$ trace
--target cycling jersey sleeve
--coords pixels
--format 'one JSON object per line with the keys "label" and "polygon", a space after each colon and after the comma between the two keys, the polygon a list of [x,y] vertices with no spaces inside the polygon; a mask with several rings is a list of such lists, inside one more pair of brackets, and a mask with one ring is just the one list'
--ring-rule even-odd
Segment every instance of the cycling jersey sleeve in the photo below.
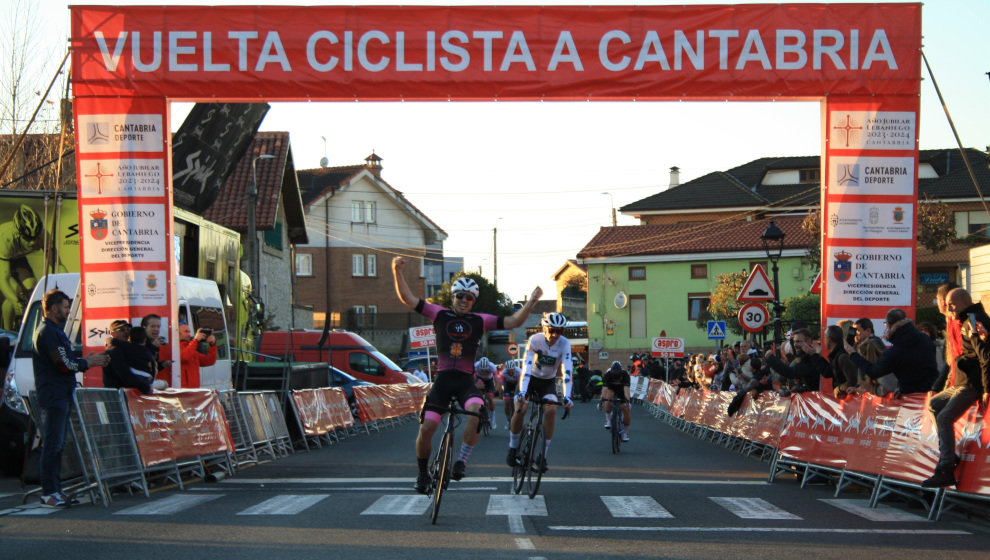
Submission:
{"label": "cycling jersey sleeve", "polygon": [[570,399],[572,394],[573,366],[570,343],[568,339],[561,339],[560,342],[566,342],[566,346],[562,358],[564,369],[564,397]]}
{"label": "cycling jersey sleeve", "polygon": [[527,343],[524,359],[524,367],[519,382],[519,387],[518,394],[525,396],[528,390],[529,381],[532,375],[532,371],[534,367],[535,355],[532,345],[533,345],[533,338],[530,338]]}

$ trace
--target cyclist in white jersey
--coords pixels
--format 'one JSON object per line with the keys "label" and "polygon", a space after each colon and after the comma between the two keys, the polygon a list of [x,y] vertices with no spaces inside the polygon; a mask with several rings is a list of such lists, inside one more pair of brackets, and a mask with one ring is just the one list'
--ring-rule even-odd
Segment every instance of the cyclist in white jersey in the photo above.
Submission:
{"label": "cyclist in white jersey", "polygon": [[476,384],[485,397],[490,417],[490,424],[492,430],[496,429],[496,420],[494,399],[495,383],[494,375],[496,370],[495,365],[490,362],[487,357],[483,357],[474,364],[474,372],[476,379]]}
{"label": "cyclist in white jersey", "polygon": [[[515,401],[515,411],[510,424],[510,436],[507,463],[510,467],[514,466],[521,433],[528,406],[526,397],[529,393],[552,403],[544,405],[545,450],[544,457],[548,456],[549,449],[554,430],[558,400],[556,386],[558,372],[563,366],[564,396],[563,405],[567,408],[574,406],[571,399],[572,385],[572,363],[570,340],[562,336],[567,319],[560,313],[550,313],[543,316],[541,323],[544,331],[531,336],[527,343],[524,364],[524,369]],[[542,464],[544,472],[548,468]]]}

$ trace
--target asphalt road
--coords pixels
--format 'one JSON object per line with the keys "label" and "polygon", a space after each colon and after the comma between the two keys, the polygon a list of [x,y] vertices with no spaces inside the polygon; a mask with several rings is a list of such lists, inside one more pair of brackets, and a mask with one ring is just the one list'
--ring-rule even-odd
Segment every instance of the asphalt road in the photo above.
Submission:
{"label": "asphalt road", "polygon": [[452,484],[443,501],[437,525],[430,525],[427,500],[412,490],[416,469],[412,449],[417,425],[411,422],[377,433],[348,438],[336,445],[242,468],[232,477],[217,483],[193,481],[182,490],[172,486],[157,487],[150,497],[117,493],[109,507],[84,503],[63,511],[24,505],[11,481],[0,482],[0,551],[4,558],[21,559],[222,559],[321,558],[431,560],[439,558],[529,559],[678,558],[747,558],[799,560],[803,556],[849,559],[888,555],[900,559],[984,558],[990,546],[990,521],[951,511],[939,522],[926,521],[926,511],[908,501],[889,500],[876,509],[866,508],[868,494],[850,489],[835,499],[833,485],[821,484],[801,488],[792,475],[768,483],[769,464],[690,436],[654,419],[643,407],[634,407],[632,441],[613,456],[601,413],[590,404],[578,404],[570,418],[560,422],[551,446],[550,469],[535,500],[510,494],[511,470],[503,464],[508,436],[501,415],[496,432],[480,441],[469,462],[467,479]]}

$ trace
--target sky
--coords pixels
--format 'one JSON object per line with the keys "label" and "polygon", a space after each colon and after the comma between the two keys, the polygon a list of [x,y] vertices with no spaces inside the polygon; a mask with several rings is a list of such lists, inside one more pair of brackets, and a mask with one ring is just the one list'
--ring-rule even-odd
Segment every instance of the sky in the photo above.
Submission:
{"label": "sky", "polygon": [[[496,241],[499,288],[515,300],[526,298],[537,284],[552,298],[555,288],[552,275],[603,227],[611,225],[611,211],[668,188],[671,166],[678,166],[682,183],[718,170],[726,170],[760,157],[818,155],[820,151],[820,108],[817,102],[772,102],[507,102],[273,103],[260,130],[289,131],[296,169],[317,168],[325,155],[332,166],[361,164],[373,151],[383,159],[383,177],[447,233],[445,255],[464,258],[466,268],[479,271],[490,280],[494,277]],[[984,28],[990,17],[990,2],[983,0],[940,0],[922,6],[924,50],[963,146],[984,150],[990,142],[990,35]],[[920,149],[954,148],[957,144],[929,76],[923,66]],[[51,42],[48,60],[61,61],[69,19],[66,1],[30,0],[42,13],[41,35]],[[395,5],[514,4],[509,2],[353,1],[289,2],[293,5]],[[640,1],[627,4],[645,5],[724,4],[728,2]],[[153,5],[203,4],[203,2],[126,2]],[[13,5],[26,0],[0,0],[0,15]],[[73,5],[107,5],[106,1],[75,0]],[[618,225],[634,225],[637,220],[618,214]],[[211,5],[280,3],[210,1]],[[543,0],[524,4],[576,4]],[[182,123],[174,116],[173,130]],[[609,2],[581,2],[586,6]]]}

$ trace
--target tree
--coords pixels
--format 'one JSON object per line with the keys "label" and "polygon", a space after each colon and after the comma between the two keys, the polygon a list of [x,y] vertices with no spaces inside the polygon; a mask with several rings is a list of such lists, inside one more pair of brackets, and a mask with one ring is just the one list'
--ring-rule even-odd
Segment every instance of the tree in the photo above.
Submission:
{"label": "tree", "polygon": [[474,280],[479,285],[479,296],[471,311],[491,314],[498,316],[513,314],[513,305],[511,300],[506,294],[498,292],[492,283],[478,273],[466,273],[462,271],[449,282],[442,285],[440,289],[429,298],[431,302],[448,308],[452,305],[451,298],[450,285],[459,278],[468,277]]}
{"label": "tree", "polygon": [[815,209],[814,211],[808,214],[801,224],[801,230],[807,235],[808,243],[807,253],[804,260],[811,268],[813,272],[821,269],[821,218],[819,210]]}
{"label": "tree", "polygon": [[736,299],[743,288],[749,276],[748,272],[744,270],[738,273],[729,273],[717,275],[715,288],[711,293],[708,307],[700,314],[696,323],[699,328],[707,329],[707,321],[711,320],[726,321],[727,329],[734,334],[743,335],[743,330],[737,319],[740,306]]}
{"label": "tree", "polygon": [[582,299],[586,300],[587,296],[587,276],[582,274],[575,274],[568,277],[565,283],[566,284],[564,288],[561,292],[562,296],[570,297],[578,299]]}
{"label": "tree", "polygon": [[802,320],[806,322],[810,325],[814,325],[819,323],[821,319],[821,298],[819,294],[806,294],[788,298],[784,303],[786,308],[782,315],[782,320],[787,324],[796,320]]}
{"label": "tree", "polygon": [[931,200],[926,195],[925,200],[917,205],[917,240],[919,244],[934,253],[940,252],[948,247],[956,237],[954,218],[953,214],[948,205],[940,200]]}

